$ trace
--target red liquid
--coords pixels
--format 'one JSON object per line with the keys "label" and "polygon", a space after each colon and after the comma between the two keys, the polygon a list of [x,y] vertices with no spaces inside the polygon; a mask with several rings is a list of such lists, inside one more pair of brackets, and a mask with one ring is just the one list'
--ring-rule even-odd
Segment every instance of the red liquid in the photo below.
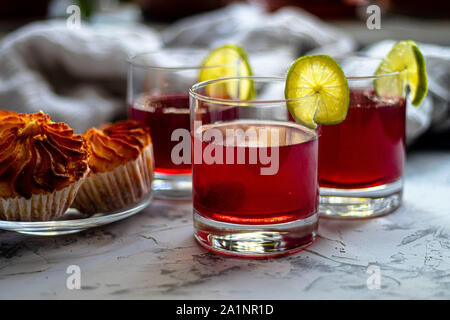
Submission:
{"label": "red liquid", "polygon": [[172,148],[180,142],[178,141],[171,141],[171,136],[173,131],[179,128],[183,128],[190,131],[189,98],[187,94],[176,95],[155,97],[148,97],[133,106],[129,107],[129,117],[145,124],[149,126],[153,144],[155,160],[155,172],[166,174],[187,174],[191,173],[191,164],[174,164],[171,159],[171,154]]}
{"label": "red liquid", "polygon": [[378,186],[396,181],[402,176],[405,156],[405,126],[406,106],[404,98],[390,101],[377,101],[373,90],[350,90],[350,103],[347,117],[342,123],[335,125],[327,125],[321,126],[319,142],[319,183],[321,187],[338,188],[364,188]]}
{"label": "red liquid", "polygon": [[[248,127],[257,128],[269,128],[273,130],[278,130],[280,138],[278,142],[271,142],[270,146],[278,146],[279,156],[279,165],[278,172],[273,175],[261,175],[260,169],[270,167],[270,164],[261,164],[259,156],[256,164],[249,164],[250,152],[263,150],[271,157],[270,148],[265,145],[237,145],[236,141],[227,140],[226,145],[215,143],[222,151],[224,164],[193,164],[193,195],[194,207],[199,214],[210,219],[224,222],[240,224],[271,224],[288,222],[306,218],[317,212],[318,200],[317,161],[318,146],[316,134],[295,124],[289,125],[272,122],[260,122],[247,120],[230,122],[219,125],[204,126],[199,129],[203,134],[212,128],[218,129],[225,134],[225,130],[241,128],[245,131]],[[197,137],[192,141],[200,146],[204,156],[205,150],[212,143],[200,141]],[[237,164],[237,156],[241,152],[245,152],[245,164]],[[226,164],[226,153],[232,151],[234,164]]]}

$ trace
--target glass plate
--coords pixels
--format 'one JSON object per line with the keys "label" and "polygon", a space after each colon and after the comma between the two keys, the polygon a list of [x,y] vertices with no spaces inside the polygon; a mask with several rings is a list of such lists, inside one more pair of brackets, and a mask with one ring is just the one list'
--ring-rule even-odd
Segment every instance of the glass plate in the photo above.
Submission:
{"label": "glass plate", "polygon": [[142,210],[150,204],[153,197],[153,193],[151,193],[145,198],[139,202],[112,213],[98,214],[88,217],[77,210],[73,208],[69,208],[63,216],[59,220],[40,222],[30,222],[10,221],[0,220],[0,229],[11,231],[15,231],[19,233],[26,234],[44,236],[52,236],[76,233],[93,227],[96,227],[124,219],[137,213]]}

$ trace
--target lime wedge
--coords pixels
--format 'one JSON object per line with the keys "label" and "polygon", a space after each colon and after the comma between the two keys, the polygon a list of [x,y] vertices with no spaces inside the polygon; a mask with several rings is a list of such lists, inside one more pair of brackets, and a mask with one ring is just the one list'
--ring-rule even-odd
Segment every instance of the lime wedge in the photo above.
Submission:
{"label": "lime wedge", "polygon": [[399,97],[403,95],[406,85],[410,87],[411,101],[414,106],[419,106],[425,97],[428,90],[427,78],[425,62],[424,58],[418,47],[414,41],[398,41],[380,64],[375,75],[388,74],[400,71],[399,76],[393,77],[388,76],[384,77],[380,77],[375,80],[375,89],[377,94],[382,97]]}
{"label": "lime wedge", "polygon": [[[228,44],[212,50],[202,63],[202,69],[199,76],[199,82],[226,77],[235,77],[237,76],[244,77],[252,75],[252,71],[246,55],[243,49],[236,45]],[[206,88],[208,94],[213,97],[238,99],[245,100],[250,100],[255,97],[255,92],[252,80],[231,81],[231,80],[220,83],[222,84],[208,85]]]}
{"label": "lime wedge", "polygon": [[286,80],[285,91],[285,96],[288,101],[287,104],[288,109],[295,121],[311,128],[315,128],[319,124],[336,124],[342,122],[345,118],[347,114],[349,101],[349,92],[347,80],[342,70],[336,61],[327,55],[310,55],[298,59],[294,62],[289,70]]}

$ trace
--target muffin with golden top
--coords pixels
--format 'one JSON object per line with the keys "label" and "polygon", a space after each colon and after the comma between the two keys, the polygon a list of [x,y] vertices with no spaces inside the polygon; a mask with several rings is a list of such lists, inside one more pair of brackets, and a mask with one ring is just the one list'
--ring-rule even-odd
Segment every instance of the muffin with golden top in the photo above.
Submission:
{"label": "muffin with golden top", "polygon": [[72,203],[78,190],[89,171],[88,162],[89,153],[87,144],[83,136],[74,134],[72,129],[66,123],[56,123],[50,120],[49,115],[42,113],[24,114],[1,110],[0,115],[0,219],[16,221],[45,221],[54,220],[62,216]]}
{"label": "muffin with golden top", "polygon": [[128,120],[102,126],[98,128],[92,128],[85,132],[84,136],[90,148],[91,154],[89,161],[90,172],[78,193],[73,206],[82,212],[88,214],[112,212],[138,202],[151,193],[154,167],[153,148],[148,128],[135,121]]}

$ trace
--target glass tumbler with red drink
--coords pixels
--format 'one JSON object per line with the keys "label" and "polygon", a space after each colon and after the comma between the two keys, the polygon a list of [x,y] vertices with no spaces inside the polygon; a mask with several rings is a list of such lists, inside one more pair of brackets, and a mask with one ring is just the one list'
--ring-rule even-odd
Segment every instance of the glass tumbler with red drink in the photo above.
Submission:
{"label": "glass tumbler with red drink", "polygon": [[[207,81],[194,85],[190,91],[192,152],[193,158],[192,174],[193,180],[194,232],[195,239],[207,249],[227,255],[253,258],[278,256],[297,252],[314,241],[318,222],[318,188],[317,174],[318,136],[316,130],[288,121],[284,91],[285,79],[268,77],[234,77]],[[252,87],[256,89],[254,94],[247,94]],[[243,99],[252,95],[252,100]]]}
{"label": "glass tumbler with red drink", "polygon": [[400,206],[402,198],[403,184],[402,180],[405,158],[406,91],[401,89],[394,89],[395,95],[382,97],[375,90],[376,80],[382,78],[403,89],[404,76],[403,71],[386,74],[374,75],[376,67],[380,64],[381,59],[355,56],[341,59],[340,64],[347,76],[349,87],[349,106],[346,119],[339,124],[320,127],[319,156],[320,212],[323,216],[339,218],[361,218],[378,216],[392,212]]}
{"label": "glass tumbler with red drink", "polygon": [[[129,59],[128,84],[128,93],[127,97],[129,118],[142,122],[149,125],[154,148],[155,164],[155,179],[153,187],[155,191],[155,196],[160,198],[177,199],[190,199],[192,195],[190,141],[190,133],[189,88],[198,81],[200,72],[206,68],[214,74],[214,68],[221,69],[223,65],[203,67],[201,63],[210,51],[197,49],[162,49],[156,52],[137,54]],[[228,73],[230,69],[230,63],[227,63]],[[236,71],[238,67],[236,63]]]}

